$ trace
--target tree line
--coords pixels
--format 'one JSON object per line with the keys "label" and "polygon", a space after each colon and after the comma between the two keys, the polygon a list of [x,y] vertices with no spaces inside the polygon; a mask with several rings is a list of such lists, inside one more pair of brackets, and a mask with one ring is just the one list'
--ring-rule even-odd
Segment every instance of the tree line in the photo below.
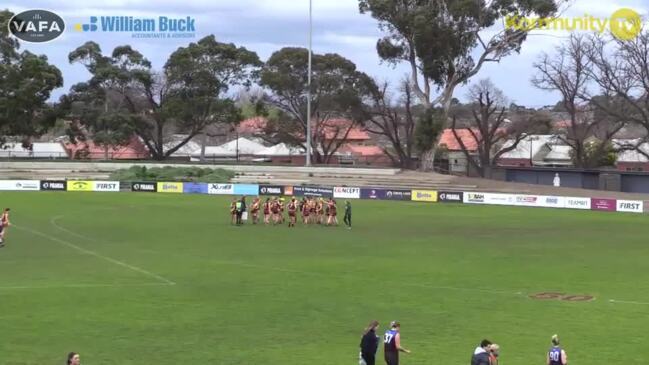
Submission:
{"label": "tree line", "polygon": [[[94,42],[87,42],[69,53],[68,62],[83,65],[92,77],[75,85],[55,103],[49,102],[52,91],[63,84],[61,72],[44,57],[20,50],[18,41],[7,34],[7,23],[12,15],[8,10],[0,12],[0,131],[3,136],[37,137],[52,128],[57,120],[66,120],[66,132],[74,142],[90,138],[100,146],[124,145],[136,135],[148,148],[154,159],[164,160],[191,140],[216,128],[233,129],[245,116],[260,115],[268,120],[259,136],[271,142],[304,147],[307,125],[307,103],[311,101],[313,155],[316,163],[328,163],[354,128],[361,126],[382,140],[384,152],[398,166],[411,169],[419,164],[425,171],[433,168],[441,131],[450,128],[477,171],[486,177],[501,155],[515,148],[527,135],[550,132],[550,118],[542,113],[508,107],[508,98],[489,80],[472,81],[486,63],[496,63],[520,51],[531,29],[508,29],[485,32],[505,15],[550,17],[556,15],[562,0],[509,0],[488,2],[395,0],[359,0],[359,11],[375,18],[384,36],[376,41],[377,54],[386,64],[409,64],[409,74],[395,86],[372,78],[343,56],[333,53],[312,55],[312,94],[308,101],[308,49],[289,46],[276,51],[263,63],[255,52],[234,44],[220,42],[212,35],[178,48],[170,55],[161,70],[155,70],[146,56],[127,44],[107,52]],[[560,108],[569,116],[566,131],[559,138],[573,149],[573,161],[577,167],[594,167],[603,163],[614,148],[634,149],[647,140],[647,136],[623,146],[612,146],[612,138],[624,128],[635,127],[641,136],[649,135],[648,64],[649,31],[644,31],[631,42],[604,36],[576,35],[534,63],[533,86],[561,94]],[[470,156],[457,130],[466,129],[477,144],[477,156]],[[234,96],[237,90],[247,90],[254,85],[261,91],[243,103]],[[458,103],[456,88],[471,83],[465,104]],[[169,139],[172,134],[183,134],[183,139]]]}

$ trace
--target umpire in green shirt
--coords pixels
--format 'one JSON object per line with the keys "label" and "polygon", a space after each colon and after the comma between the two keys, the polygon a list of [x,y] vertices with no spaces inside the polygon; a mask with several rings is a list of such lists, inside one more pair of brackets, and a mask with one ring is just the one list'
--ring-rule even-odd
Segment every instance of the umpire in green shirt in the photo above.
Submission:
{"label": "umpire in green shirt", "polygon": [[352,212],[351,205],[349,201],[345,201],[345,202],[344,223],[347,225],[348,229],[351,229],[352,221]]}

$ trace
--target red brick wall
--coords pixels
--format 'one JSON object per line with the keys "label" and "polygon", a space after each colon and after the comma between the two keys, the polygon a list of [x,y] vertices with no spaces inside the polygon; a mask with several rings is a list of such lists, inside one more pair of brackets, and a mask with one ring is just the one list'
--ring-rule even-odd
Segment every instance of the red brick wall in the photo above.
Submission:
{"label": "red brick wall", "polygon": [[507,158],[505,159],[499,159],[497,165],[500,166],[523,167],[531,167],[530,160],[531,159],[523,159]]}
{"label": "red brick wall", "polygon": [[616,165],[617,170],[622,171],[649,171],[649,162],[617,162]]}

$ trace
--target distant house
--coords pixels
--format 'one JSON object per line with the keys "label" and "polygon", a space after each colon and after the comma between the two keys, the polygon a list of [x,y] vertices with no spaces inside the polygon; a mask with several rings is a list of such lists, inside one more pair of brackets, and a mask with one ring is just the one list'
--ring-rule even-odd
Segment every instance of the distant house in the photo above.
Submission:
{"label": "distant house", "polygon": [[362,145],[367,146],[372,145],[372,142],[371,138],[366,130],[359,126],[351,126],[353,122],[346,119],[331,119],[322,124],[320,131],[320,137],[324,137],[324,140],[328,142],[340,142],[344,140],[345,144],[360,146]]}
{"label": "distant house", "polygon": [[[557,136],[553,135],[532,135],[526,137],[517,144],[516,148],[501,155],[497,162],[498,166],[512,166],[519,167],[542,166],[568,166],[573,165],[570,156],[570,147],[559,144],[559,140]],[[503,149],[512,146],[515,140],[509,140],[503,145]]]}
{"label": "distant house", "polygon": [[385,153],[381,148],[375,145],[357,145],[347,144],[349,145],[344,145],[338,150],[339,156],[338,158],[340,162],[344,164],[346,160],[353,160],[353,163],[359,165],[386,166],[393,166],[393,161]]}
{"label": "distant house", "polygon": [[[641,151],[649,155],[649,143],[643,143],[639,144],[638,148],[640,151],[633,149],[623,150],[617,154],[616,166],[617,170],[624,171],[649,171],[649,160]],[[624,148],[630,148],[637,145],[640,141],[636,139],[617,139],[613,141],[614,147],[619,149]]]}
{"label": "distant house", "polygon": [[252,137],[263,132],[266,127],[267,119],[263,117],[255,117],[242,120],[237,127],[237,133],[243,136]]}
{"label": "distant house", "polygon": [[109,146],[97,145],[90,139],[83,141],[77,141],[77,143],[66,142],[65,147],[71,159],[92,160],[136,160],[147,159],[151,156],[143,142],[138,137],[133,136],[125,146]]}
{"label": "distant house", "polygon": [[542,161],[537,164],[541,165],[555,167],[568,167],[573,166],[573,163],[571,154],[572,148],[567,145],[560,145],[552,144],[548,146],[552,150],[543,157]]}
{"label": "distant house", "polygon": [[[330,164],[357,164],[370,165],[391,166],[392,162],[380,147],[376,145],[367,131],[360,126],[356,126],[350,127],[353,122],[349,120],[341,118],[334,118],[327,121],[318,126],[318,130],[313,131],[314,136],[313,141],[318,139],[325,145],[336,145],[342,143],[331,160]],[[248,136],[256,136],[264,133],[267,121],[264,117],[256,117],[247,119],[241,122],[237,128],[237,132],[241,135]],[[291,155],[290,158],[277,156],[270,158],[271,162],[283,161],[283,163],[300,164],[304,163],[305,157],[301,156]],[[300,139],[304,140],[304,136],[296,136]],[[319,147],[314,145],[314,148]]]}
{"label": "distant house", "polygon": [[68,159],[68,153],[61,142],[34,142],[27,148],[25,148],[22,143],[8,143],[0,146],[0,158],[17,158],[62,159]]}
{"label": "distant house", "polygon": [[[439,148],[447,150],[449,174],[455,174],[465,175],[468,173],[469,165],[469,161],[460,144],[454,134],[452,129],[445,129],[442,133],[438,145]],[[474,137],[468,129],[456,129],[456,133],[466,148],[469,155],[473,158],[477,157],[478,144]]]}

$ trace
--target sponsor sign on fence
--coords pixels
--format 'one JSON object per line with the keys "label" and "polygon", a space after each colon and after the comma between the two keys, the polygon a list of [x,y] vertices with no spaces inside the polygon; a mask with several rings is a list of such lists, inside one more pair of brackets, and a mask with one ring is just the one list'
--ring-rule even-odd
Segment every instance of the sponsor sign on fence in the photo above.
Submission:
{"label": "sponsor sign on fence", "polygon": [[157,185],[157,192],[162,193],[183,193],[183,183],[175,182],[158,182]]}
{"label": "sponsor sign on fence", "polygon": [[537,205],[541,207],[560,208],[565,208],[565,198],[563,197],[551,196],[539,196],[538,198]]}
{"label": "sponsor sign on fence", "polygon": [[135,192],[156,192],[157,190],[157,184],[154,182],[133,182],[131,186],[131,190]]}
{"label": "sponsor sign on fence", "polygon": [[268,195],[283,196],[284,194],[284,190],[285,190],[283,186],[271,185],[259,185],[259,194],[262,195]]}
{"label": "sponsor sign on fence", "polygon": [[412,194],[411,197],[412,201],[438,202],[437,201],[437,193],[436,191],[426,190],[412,190]]}
{"label": "sponsor sign on fence", "polygon": [[285,186],[284,189],[284,195],[290,196],[294,195],[294,193],[293,186]]}
{"label": "sponsor sign on fence", "polygon": [[361,199],[369,199],[392,200],[405,200],[410,201],[412,196],[412,190],[387,189],[383,189],[361,188],[360,193]]}
{"label": "sponsor sign on fence", "polygon": [[467,192],[465,192],[463,197],[464,201],[464,203],[479,204],[484,204],[485,202],[485,193]]}
{"label": "sponsor sign on fence", "polygon": [[513,205],[522,206],[539,206],[540,197],[539,196],[531,195],[513,195]]}
{"label": "sponsor sign on fence", "polygon": [[591,208],[591,199],[589,198],[575,197],[566,197],[565,200],[565,208],[576,209],[581,209],[590,210]]}
{"label": "sponsor sign on fence", "polygon": [[[517,203],[516,198],[517,197],[512,194],[488,193],[484,193],[484,200],[485,198],[484,204],[493,205],[523,205]],[[522,199],[520,200],[523,202],[526,200]]]}
{"label": "sponsor sign on fence", "polygon": [[40,188],[41,190],[52,191],[65,191],[66,189],[66,181],[62,180],[43,180],[41,181],[40,182]]}
{"label": "sponsor sign on fence", "polygon": [[233,184],[219,184],[211,183],[209,184],[208,185],[208,194],[219,195],[230,195],[234,194],[234,191]]}
{"label": "sponsor sign on fence", "polygon": [[293,189],[294,195],[299,196],[305,196],[324,197],[328,198],[333,197],[333,189],[328,187],[303,186],[294,186]]}
{"label": "sponsor sign on fence", "polygon": [[615,209],[619,212],[625,212],[642,213],[644,209],[643,208],[644,202],[642,201],[622,200],[618,200],[617,203],[617,209]]}
{"label": "sponsor sign on fence", "polygon": [[459,203],[463,203],[463,192],[453,192],[442,191],[438,192],[438,201],[441,202],[447,203],[452,202]]}
{"label": "sponsor sign on fence", "polygon": [[591,209],[594,210],[611,211],[615,211],[617,206],[617,203],[615,199],[607,199],[595,198],[591,198]]}
{"label": "sponsor sign on fence", "polygon": [[360,199],[360,188],[352,187],[334,187],[333,196],[334,198],[349,199]]}
{"label": "sponsor sign on fence", "polygon": [[94,182],[90,181],[74,180],[68,180],[67,183],[67,191],[93,191],[94,186]]}
{"label": "sponsor sign on fence", "polygon": [[93,186],[92,190],[94,191],[107,192],[118,192],[120,189],[120,182],[116,181],[93,181]]}
{"label": "sponsor sign on fence", "polygon": [[259,185],[255,184],[234,184],[233,191],[234,195],[253,195],[255,196],[259,194]]}
{"label": "sponsor sign on fence", "polygon": [[204,183],[200,183],[186,182],[187,183],[183,183],[183,193],[190,194],[207,194],[208,192],[208,184]]}
{"label": "sponsor sign on fence", "polygon": [[385,195],[384,199],[391,200],[411,200],[412,196],[412,191],[410,190],[385,190]]}
{"label": "sponsor sign on fence", "polygon": [[360,191],[361,199],[384,199],[386,190],[382,189],[361,188],[361,193]]}
{"label": "sponsor sign on fence", "polygon": [[16,191],[36,191],[40,190],[40,180],[0,180],[0,190],[9,191],[13,190]]}

